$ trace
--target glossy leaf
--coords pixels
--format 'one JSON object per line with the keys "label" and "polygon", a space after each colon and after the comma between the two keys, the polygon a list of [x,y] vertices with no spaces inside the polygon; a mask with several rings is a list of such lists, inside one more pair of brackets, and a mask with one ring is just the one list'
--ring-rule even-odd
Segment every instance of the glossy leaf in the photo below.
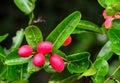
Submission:
{"label": "glossy leaf", "polygon": [[27,71],[30,75],[31,74],[38,71],[42,69],[42,67],[38,67],[34,66],[33,61],[32,63],[32,59],[31,59],[28,64]]}
{"label": "glossy leaf", "polygon": [[111,42],[109,40],[102,48],[97,56],[97,58],[102,58],[108,61],[112,56],[113,54],[112,50],[110,46]]}
{"label": "glossy leaf", "polygon": [[1,36],[0,37],[0,43],[5,40],[8,36],[8,32],[7,34],[5,34]]}
{"label": "glossy leaf", "polygon": [[120,1],[118,0],[105,0],[105,2],[107,5],[107,6],[112,4],[119,3]]}
{"label": "glossy leaf", "polygon": [[18,49],[22,42],[24,35],[24,30],[22,29],[18,31],[17,32],[15,37],[13,37],[12,41],[12,45],[10,49],[10,52],[16,49]]}
{"label": "glossy leaf", "polygon": [[105,8],[106,6],[105,0],[97,0],[102,7]]}
{"label": "glossy leaf", "polygon": [[80,20],[81,16],[80,12],[76,11],[77,12],[74,12],[67,17],[54,29],[46,39],[47,40],[52,42],[54,47],[54,49],[59,49],[60,47],[68,36],[72,33],[78,24]]}
{"label": "glossy leaf", "polygon": [[5,57],[5,55],[4,50],[2,46],[0,46],[0,60],[2,61]]}
{"label": "glossy leaf", "polygon": [[99,33],[103,33],[100,27],[93,23],[89,21],[84,20],[80,20],[79,24],[77,25],[76,29],[79,29],[81,33],[81,29],[88,31],[96,32]]}
{"label": "glossy leaf", "polygon": [[120,19],[116,19],[112,21],[112,28],[120,30]]}
{"label": "glossy leaf", "polygon": [[21,68],[18,66],[7,66],[6,73],[7,78],[6,76],[7,81],[10,81],[19,80],[20,73],[19,72],[21,71],[17,71]]}
{"label": "glossy leaf", "polygon": [[108,32],[108,36],[111,43],[111,45],[112,51],[118,55],[120,55],[120,48],[119,50],[120,46],[120,32],[119,34],[120,30],[114,29],[110,29]]}
{"label": "glossy leaf", "polygon": [[73,62],[81,60],[87,58],[89,59],[90,55],[88,52],[80,52],[82,53],[78,53],[70,55],[67,56],[68,61]]}
{"label": "glossy leaf", "polygon": [[37,0],[14,0],[14,2],[19,9],[26,14],[28,14],[32,12],[35,7],[35,1]]}
{"label": "glossy leaf", "polygon": [[28,26],[25,30],[25,35],[27,43],[35,49],[36,49],[37,44],[43,40],[42,34],[40,30],[37,26],[31,25],[32,26]]}
{"label": "glossy leaf", "polygon": [[[120,81],[120,61],[118,60],[116,60],[112,62],[109,67],[109,72],[106,77],[108,77],[111,76],[113,77],[113,79]],[[110,82],[107,80],[107,78],[106,79],[104,82],[108,83]],[[114,83],[113,81],[111,82],[110,83]],[[120,82],[115,82],[115,83],[119,83]],[[114,71],[114,76],[113,74]]]}
{"label": "glossy leaf", "polygon": [[67,67],[70,72],[77,73],[81,73],[88,69],[89,65],[89,60],[90,54],[86,52],[82,52],[84,53],[79,53],[71,55],[68,56],[68,60],[69,62],[67,66]]}
{"label": "glossy leaf", "polygon": [[53,73],[57,71],[55,70],[51,67],[49,60],[50,56],[49,54],[48,54],[49,55],[45,55],[46,59],[45,63],[43,67],[46,72]]}
{"label": "glossy leaf", "polygon": [[78,74],[70,74],[70,72],[66,70],[64,70],[64,71],[60,73],[56,73],[52,75],[48,83],[73,83],[76,79],[77,81],[77,77],[80,75]]}
{"label": "glossy leaf", "polygon": [[8,65],[18,65],[23,64],[29,62],[29,61],[31,57],[31,56],[27,58],[23,58],[18,55],[17,50],[15,50],[13,51],[7,55],[6,59],[5,60],[5,64]]}
{"label": "glossy leaf", "polygon": [[28,80],[19,80],[17,81],[18,80],[11,82],[13,83],[28,83]]}
{"label": "glossy leaf", "polygon": [[66,61],[67,61],[67,55],[63,52],[60,50],[55,50],[51,53],[55,53],[58,54]]}
{"label": "glossy leaf", "polygon": [[106,11],[107,15],[113,15],[118,12],[120,11],[120,1],[118,0],[106,0],[107,8],[106,6]]}
{"label": "glossy leaf", "polygon": [[96,69],[96,74],[92,76],[92,79],[94,83],[104,83],[104,79],[106,74],[108,73],[108,69],[109,69],[107,61],[101,58],[99,59],[97,59],[94,63],[94,65]]}
{"label": "glossy leaf", "polygon": [[79,28],[75,28],[75,30],[71,33],[74,34],[81,34],[87,31],[84,30]]}
{"label": "glossy leaf", "polygon": [[82,73],[78,78],[79,79],[83,77],[84,76],[91,76],[95,74],[96,74],[96,70],[93,64],[92,64],[90,68],[84,72],[83,71],[83,75]]}
{"label": "glossy leaf", "polygon": [[2,63],[0,63],[0,77],[4,77],[3,76],[6,72],[6,66]]}

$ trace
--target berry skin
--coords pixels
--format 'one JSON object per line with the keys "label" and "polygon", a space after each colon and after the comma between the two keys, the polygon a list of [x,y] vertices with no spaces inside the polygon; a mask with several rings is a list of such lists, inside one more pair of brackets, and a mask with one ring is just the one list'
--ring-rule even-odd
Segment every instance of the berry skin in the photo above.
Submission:
{"label": "berry skin", "polygon": [[45,42],[40,42],[37,46],[37,52],[40,53],[47,54],[51,52],[52,52],[53,47],[51,42],[47,41],[43,41]]}
{"label": "berry skin", "polygon": [[24,57],[28,57],[32,54],[33,50],[31,46],[27,45],[25,45],[21,46],[18,50],[18,52],[19,56]]}
{"label": "berry skin", "polygon": [[111,18],[107,18],[104,23],[105,27],[108,29],[112,27],[112,20],[115,18],[109,17]]}
{"label": "berry skin", "polygon": [[59,72],[62,72],[64,69],[64,62],[62,58],[60,58],[62,57],[57,54],[54,54],[50,56],[50,63],[53,69],[54,69]]}
{"label": "berry skin", "polygon": [[40,66],[44,65],[45,61],[45,56],[41,53],[36,54],[33,58],[33,64],[36,66]]}
{"label": "berry skin", "polygon": [[72,41],[72,37],[70,35],[64,42],[62,46],[68,46],[71,42]]}

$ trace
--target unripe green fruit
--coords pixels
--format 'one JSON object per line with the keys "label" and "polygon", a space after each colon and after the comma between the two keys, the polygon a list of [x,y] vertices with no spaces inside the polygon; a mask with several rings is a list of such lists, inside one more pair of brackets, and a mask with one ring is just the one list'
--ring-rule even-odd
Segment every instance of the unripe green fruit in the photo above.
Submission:
{"label": "unripe green fruit", "polygon": [[18,55],[22,57],[30,57],[28,56],[32,55],[33,50],[31,46],[28,45],[25,45],[21,46],[18,50]]}
{"label": "unripe green fruit", "polygon": [[51,52],[52,52],[53,47],[51,42],[47,41],[42,41],[44,42],[40,42],[37,46],[37,52],[40,53],[47,54]]}
{"label": "unripe green fruit", "polygon": [[45,61],[45,56],[41,53],[36,54],[33,58],[33,64],[36,66],[40,66],[44,65]]}
{"label": "unripe green fruit", "polygon": [[50,63],[53,69],[54,69],[59,72],[62,72],[64,69],[64,62],[60,55],[56,54],[52,54],[50,57]]}
{"label": "unripe green fruit", "polygon": [[72,37],[70,35],[64,42],[62,46],[68,46],[71,42],[72,41]]}

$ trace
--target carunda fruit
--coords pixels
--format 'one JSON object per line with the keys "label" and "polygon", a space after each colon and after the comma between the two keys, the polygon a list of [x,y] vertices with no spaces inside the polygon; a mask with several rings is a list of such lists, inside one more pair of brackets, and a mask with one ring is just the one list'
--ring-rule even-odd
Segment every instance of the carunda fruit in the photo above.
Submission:
{"label": "carunda fruit", "polygon": [[36,66],[40,66],[44,65],[45,61],[45,56],[41,53],[36,54],[33,58],[33,64]]}
{"label": "carunda fruit", "polygon": [[37,52],[40,53],[47,54],[51,52],[52,52],[52,47],[53,49],[52,43],[48,41],[42,41],[44,42],[40,42],[37,46]]}
{"label": "carunda fruit", "polygon": [[56,54],[52,54],[50,57],[50,63],[53,69],[54,69],[59,72],[62,72],[64,69],[64,62],[60,55]]}
{"label": "carunda fruit", "polygon": [[33,50],[31,46],[27,45],[25,45],[21,46],[18,50],[18,52],[19,56],[24,57],[28,57],[32,54]]}
{"label": "carunda fruit", "polygon": [[64,42],[62,46],[68,46],[71,42],[72,41],[72,37],[70,35]]}

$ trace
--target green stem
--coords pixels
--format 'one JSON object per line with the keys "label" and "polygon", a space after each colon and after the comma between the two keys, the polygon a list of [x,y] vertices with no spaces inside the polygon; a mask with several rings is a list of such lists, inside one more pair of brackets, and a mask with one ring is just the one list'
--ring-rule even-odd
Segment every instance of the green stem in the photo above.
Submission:
{"label": "green stem", "polygon": [[107,82],[111,77],[112,76],[120,69],[120,64],[115,70],[104,82],[104,83],[108,83]]}
{"label": "green stem", "polygon": [[28,25],[31,25],[34,18],[34,13],[33,12],[29,14],[29,21]]}
{"label": "green stem", "polygon": [[23,65],[21,65],[20,75],[20,79],[22,82],[23,70]]}

